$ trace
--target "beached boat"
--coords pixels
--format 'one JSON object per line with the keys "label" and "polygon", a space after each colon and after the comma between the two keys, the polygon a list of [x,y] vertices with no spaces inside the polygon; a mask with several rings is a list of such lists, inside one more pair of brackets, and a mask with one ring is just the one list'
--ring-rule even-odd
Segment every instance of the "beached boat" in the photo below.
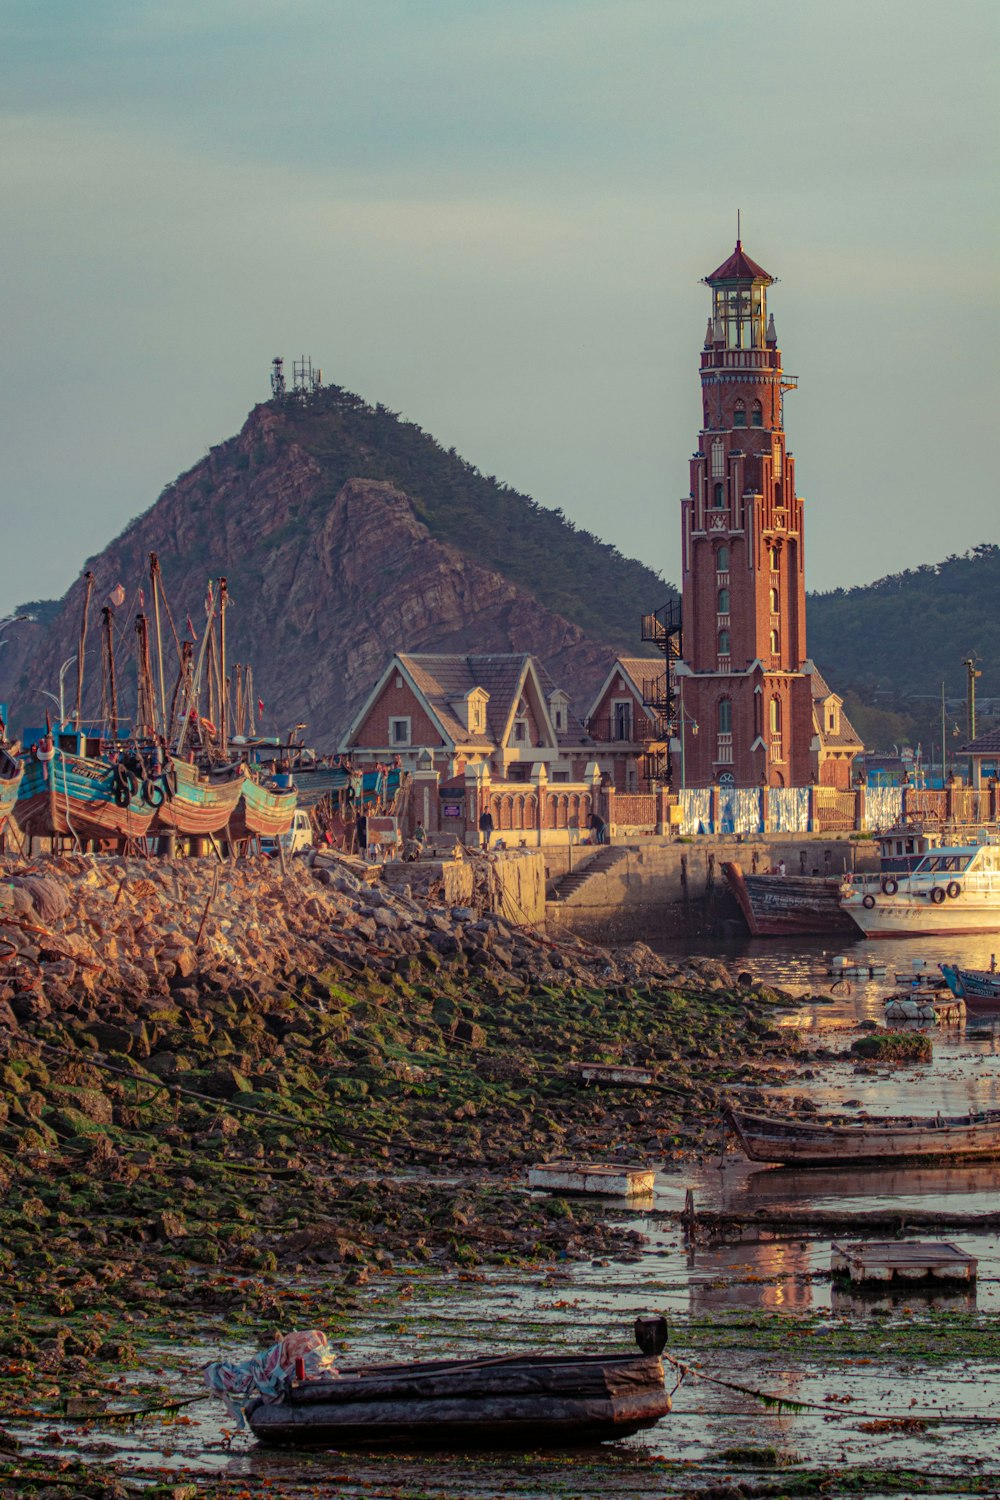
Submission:
{"label": "beached boat", "polygon": [[280,787],[272,782],[258,782],[247,774],[241,784],[241,797],[233,811],[229,826],[229,837],[235,841],[253,838],[277,838],[289,831],[297,804],[297,792],[295,787]]}
{"label": "beached boat", "polygon": [[873,878],[857,878],[844,885],[841,906],[867,937],[928,936],[992,933],[1000,934],[1000,845],[987,834],[963,843],[944,844],[927,852],[911,872]]}
{"label": "beached boat", "polygon": [[157,811],[152,830],[156,834],[173,834],[185,836],[206,836],[226,829],[240,800],[245,776],[243,767],[230,763],[207,769],[174,759],[164,779],[168,788]]}
{"label": "beached boat", "polygon": [[[852,876],[763,873],[746,873],[736,863],[725,863],[722,870],[753,936],[818,935],[849,935],[856,930],[851,916],[841,907],[842,887]],[[892,827],[878,836],[879,862],[878,882],[912,871],[928,851],[940,843],[940,835],[917,826]]]}
{"label": "beached boat", "polygon": [[665,1388],[663,1363],[657,1354],[628,1353],[588,1355],[515,1355],[499,1358],[445,1360],[340,1369],[337,1376],[288,1381],[280,1400],[253,1399],[246,1409],[247,1424],[264,1444],[349,1446],[388,1443],[446,1447],[593,1443],[623,1437],[652,1426],[671,1411],[671,1399]]}
{"label": "beached boat", "polygon": [[795,1166],[868,1165],[889,1169],[917,1162],[1000,1157],[1000,1109],[956,1117],[897,1117],[797,1115],[759,1109],[748,1110],[729,1101],[724,1112],[749,1160]]}
{"label": "beached boat", "polygon": [[942,963],[939,967],[952,993],[965,1001],[968,1009],[991,1011],[1000,1011],[1000,975],[995,966],[988,970],[963,969],[956,965]]}
{"label": "beached boat", "polygon": [[23,773],[22,765],[4,746],[0,746],[0,832],[1,832],[17,801],[19,788]]}
{"label": "beached boat", "polygon": [[130,843],[145,837],[155,811],[135,777],[128,777],[121,768],[102,759],[73,754],[59,747],[26,753],[22,758],[24,770],[14,814],[23,832],[31,836],[59,836],[85,840],[118,840]]}

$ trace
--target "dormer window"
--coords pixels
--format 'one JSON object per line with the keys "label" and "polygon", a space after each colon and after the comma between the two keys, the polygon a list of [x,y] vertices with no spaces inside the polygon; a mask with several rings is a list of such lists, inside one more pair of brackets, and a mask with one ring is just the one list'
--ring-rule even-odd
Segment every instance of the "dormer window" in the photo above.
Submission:
{"label": "dormer window", "polygon": [[527,730],[526,721],[522,719],[518,719],[514,721],[513,730],[513,742],[517,744],[521,744],[525,743],[527,736]]}
{"label": "dormer window", "polygon": [[554,726],[557,732],[561,732],[564,728],[564,713],[562,708],[556,708],[554,712]]}

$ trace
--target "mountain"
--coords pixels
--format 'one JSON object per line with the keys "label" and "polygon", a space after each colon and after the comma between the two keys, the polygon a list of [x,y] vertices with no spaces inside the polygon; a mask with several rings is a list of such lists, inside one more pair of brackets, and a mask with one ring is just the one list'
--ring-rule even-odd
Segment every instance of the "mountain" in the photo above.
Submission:
{"label": "mountain", "polygon": [[[465,463],[416,427],[333,386],[302,399],[290,396],[255,407],[238,436],[220,445],[174,483],[88,566],[95,576],[84,705],[95,713],[100,705],[98,608],[119,582],[129,595],[116,617],[117,654],[124,664],[131,657],[134,614],[150,551],[158,554],[172,612],[182,634],[188,616],[201,631],[207,578],[225,574],[233,604],[227,616],[229,662],[251,662],[269,733],[305,720],[311,742],[332,747],[394,650],[533,651],[584,712],[617,649],[635,654],[640,612],[660,605],[669,589],[655,573]],[[38,602],[32,609],[40,623],[13,631],[4,666],[13,681],[14,725],[40,722],[61,665],[76,647],[85,590],[80,578],[57,606]],[[134,705],[133,677],[124,666],[123,712]],[[67,675],[67,704],[76,694],[73,668]]]}
{"label": "mountain", "polygon": [[870,585],[811,595],[808,602],[808,636],[810,656],[831,668],[842,687],[850,685],[865,693],[886,688],[905,695],[939,693],[943,681],[949,694],[964,695],[966,680],[963,659],[977,656],[983,675],[978,687],[984,696],[1000,696],[1000,613],[995,604],[1000,595],[1000,546],[984,543],[966,554],[880,579]]}

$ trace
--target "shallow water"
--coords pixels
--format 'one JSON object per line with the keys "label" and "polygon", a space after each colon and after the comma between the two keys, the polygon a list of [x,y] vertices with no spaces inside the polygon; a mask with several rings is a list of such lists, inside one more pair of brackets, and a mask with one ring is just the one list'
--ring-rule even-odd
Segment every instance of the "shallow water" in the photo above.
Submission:
{"label": "shallow water", "polygon": [[[549,1500],[559,1497],[661,1497],[718,1480],[755,1475],[752,1462],[719,1459],[727,1447],[775,1447],[796,1455],[795,1468],[867,1463],[884,1470],[914,1464],[942,1477],[920,1493],[949,1496],[949,1475],[1000,1474],[996,1426],[929,1426],[924,1433],[864,1432],[863,1424],[883,1417],[1000,1415],[1000,1364],[939,1356],[935,1349],[941,1313],[997,1315],[1000,1310],[1000,1236],[962,1233],[948,1236],[979,1259],[979,1282],[926,1296],[914,1290],[864,1298],[830,1285],[830,1239],[747,1234],[723,1242],[687,1244],[666,1211],[677,1211],[690,1187],[699,1205],[737,1212],[893,1209],[987,1211],[998,1207],[1000,1163],[885,1171],[762,1168],[730,1154],[683,1167],[664,1162],[651,1205],[609,1206],[610,1216],[647,1236],[640,1256],[600,1262],[565,1262],[534,1270],[378,1275],[363,1290],[348,1353],[351,1362],[556,1348],[628,1348],[635,1315],[660,1309],[671,1322],[670,1353],[728,1382],[816,1403],[822,1410],[781,1415],[711,1380],[686,1380],[675,1393],[673,1414],[651,1431],[595,1451],[522,1455],[288,1454],[261,1448],[245,1433],[228,1440],[229,1417],[215,1402],[189,1408],[184,1422],[147,1421],[133,1431],[62,1429],[69,1451],[119,1457],[138,1471],[155,1466],[242,1481],[250,1494],[374,1496]],[[851,993],[825,1005],[798,1001],[775,1019],[839,1055],[800,1070],[786,1088],[830,1108],[862,1106],[874,1113],[953,1113],[1000,1103],[1000,1032],[980,1023],[934,1028],[934,1060],[927,1067],[859,1072],[846,1052],[862,1019],[882,1019],[883,1001],[912,957],[933,957],[928,939],[876,945],[876,955],[890,964],[887,978],[851,983]],[[829,991],[829,945],[758,942],[719,952],[763,980],[802,994]],[[202,1344],[171,1345],[157,1352],[181,1391],[197,1389],[199,1364],[218,1355],[224,1328]],[[990,941],[964,939],[951,953],[975,967],[989,963]],[[779,1348],[759,1335],[771,1313],[786,1319]],[[254,1350],[238,1340],[225,1346],[226,1357],[241,1359]],[[847,1349],[823,1349],[827,1334],[854,1339]],[[122,1391],[141,1397],[142,1378],[129,1374]],[[904,1332],[912,1338],[908,1357],[896,1347]]]}

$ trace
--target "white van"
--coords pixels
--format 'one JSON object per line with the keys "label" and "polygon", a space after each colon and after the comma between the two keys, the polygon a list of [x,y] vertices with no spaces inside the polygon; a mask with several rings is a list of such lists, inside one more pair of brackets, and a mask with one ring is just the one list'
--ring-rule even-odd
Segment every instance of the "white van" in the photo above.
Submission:
{"label": "white van", "polygon": [[[291,828],[279,838],[286,858],[311,850],[313,846],[313,835],[310,817],[306,810],[298,809],[294,812]],[[278,839],[266,838],[261,841],[262,851],[269,856],[277,857],[278,851],[277,847]]]}

